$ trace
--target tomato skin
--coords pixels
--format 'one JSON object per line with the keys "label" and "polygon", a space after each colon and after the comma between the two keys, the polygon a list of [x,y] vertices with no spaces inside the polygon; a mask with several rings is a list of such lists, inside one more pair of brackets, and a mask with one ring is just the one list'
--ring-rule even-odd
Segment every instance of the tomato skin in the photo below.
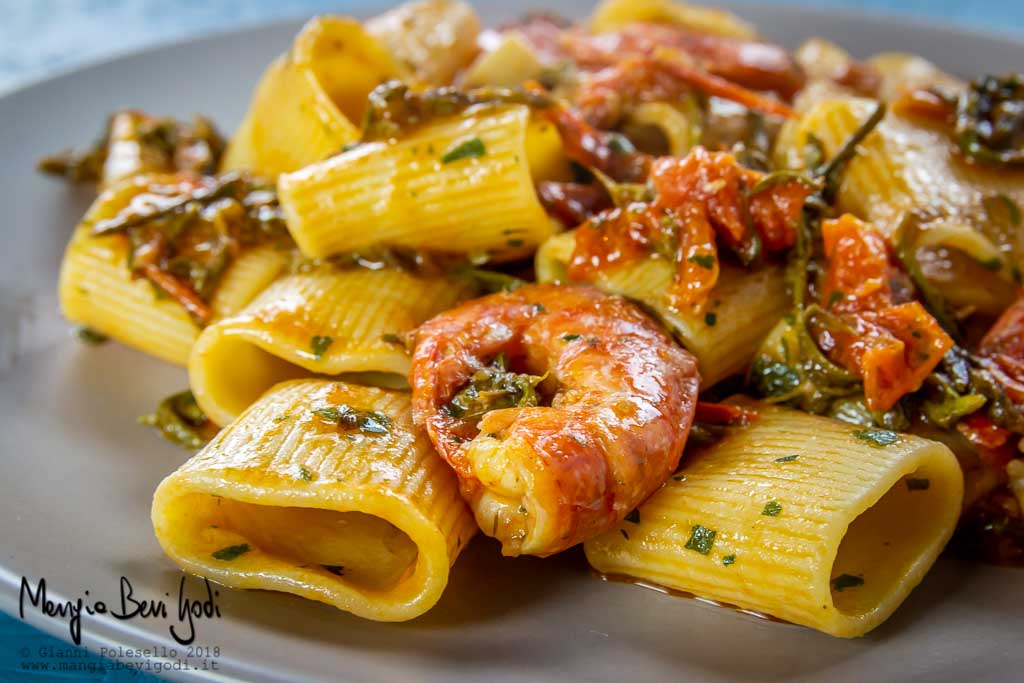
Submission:
{"label": "tomato skin", "polygon": [[863,379],[867,408],[876,411],[888,410],[905,394],[918,390],[955,342],[919,302],[894,304],[889,279],[891,263],[888,247],[883,237],[871,226],[848,214],[822,224],[822,235],[828,267],[821,295],[821,305],[837,314],[847,329],[831,331],[833,355],[836,361]]}
{"label": "tomato skin", "polygon": [[670,303],[677,307],[700,307],[708,298],[719,277],[718,240],[731,248],[740,248],[751,239],[751,230],[755,231],[768,251],[780,251],[795,245],[797,223],[810,190],[798,181],[785,181],[765,187],[748,195],[765,174],[742,167],[731,153],[709,151],[697,146],[684,158],[662,157],[651,163],[650,182],[657,194],[653,202],[605,211],[579,228],[576,233],[576,243],[568,271],[574,280],[588,280],[601,270],[619,263],[660,254],[676,265],[675,282],[668,294]]}

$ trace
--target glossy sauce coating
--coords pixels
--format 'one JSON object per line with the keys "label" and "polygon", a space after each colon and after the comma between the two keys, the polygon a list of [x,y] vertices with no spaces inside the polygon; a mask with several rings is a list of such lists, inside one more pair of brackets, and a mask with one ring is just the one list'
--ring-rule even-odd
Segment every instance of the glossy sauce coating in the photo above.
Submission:
{"label": "glossy sauce coating", "polygon": [[[411,376],[414,422],[424,426],[436,448],[458,473],[462,494],[470,504],[483,531],[501,540],[505,555],[556,553],[610,528],[659,487],[678,465],[694,414],[699,380],[695,358],[679,347],[634,305],[587,286],[533,285],[471,301],[431,319],[417,331]],[[484,413],[478,424],[453,416],[446,407],[476,372],[488,366],[498,354],[505,354],[515,371],[546,377],[538,388],[550,405],[504,408]]]}

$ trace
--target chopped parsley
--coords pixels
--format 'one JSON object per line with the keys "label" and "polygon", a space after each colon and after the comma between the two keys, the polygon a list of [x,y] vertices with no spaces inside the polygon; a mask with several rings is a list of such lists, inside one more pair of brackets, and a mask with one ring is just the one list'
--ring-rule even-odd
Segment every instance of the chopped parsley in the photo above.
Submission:
{"label": "chopped parsley", "polygon": [[636,524],[640,524],[640,515],[638,509],[634,509],[625,516],[623,520]]}
{"label": "chopped parsley", "polygon": [[882,448],[896,443],[899,439],[899,434],[890,430],[874,428],[853,430],[852,435],[859,440],[864,442],[873,447],[878,448]]}
{"label": "chopped parsley", "polygon": [[832,579],[831,584],[833,589],[837,592],[841,592],[846,589],[860,586],[864,584],[864,579],[860,577],[848,574],[843,574]]}
{"label": "chopped parsley", "polygon": [[787,395],[801,386],[801,375],[793,368],[783,363],[770,360],[761,356],[754,363],[751,369],[751,381],[758,392],[767,397],[778,397]]}
{"label": "chopped parsley", "polygon": [[380,336],[384,342],[400,346],[405,346],[405,342],[403,338],[399,335],[394,333],[386,333]]}
{"label": "chopped parsley", "polygon": [[621,534],[624,538],[625,540],[629,540],[629,536],[625,529],[619,529],[619,530]]}
{"label": "chopped parsley", "polygon": [[323,569],[334,575],[339,576],[339,577],[344,576],[345,567],[340,565],[320,565]]}
{"label": "chopped parsley", "polygon": [[248,544],[239,544],[225,547],[212,553],[212,555],[216,560],[227,561],[233,560],[251,550]]}
{"label": "chopped parsley", "polygon": [[366,434],[374,435],[387,433],[391,425],[391,419],[386,415],[380,412],[357,409],[345,404],[338,406],[333,406],[311,410],[313,413],[325,421],[336,424],[340,430],[348,431],[357,430]]}
{"label": "chopped parsley", "polygon": [[715,326],[717,322],[717,317],[716,313],[712,312],[707,312],[704,317],[704,321],[707,326]]}
{"label": "chopped parsley", "polygon": [[1003,266],[1003,260],[998,257],[992,257],[994,258],[984,261],[980,262],[983,267],[988,270],[993,272],[997,272],[1001,270]]}
{"label": "chopped parsley", "polygon": [[828,301],[827,308],[831,308],[845,298],[845,294],[838,290],[831,292]]}
{"label": "chopped parsley", "polygon": [[323,355],[334,342],[333,337],[329,336],[314,335],[311,339],[310,347],[314,357],[317,360],[321,360]]}
{"label": "chopped parsley", "polygon": [[783,463],[795,461],[799,458],[799,454],[794,454],[790,455],[784,456],[774,459],[774,462]]}
{"label": "chopped parsley", "polygon": [[581,335],[577,334],[565,334],[561,337],[563,341],[569,342],[577,340],[581,338]]}
{"label": "chopped parsley", "polygon": [[474,137],[457,144],[452,147],[441,156],[441,163],[446,164],[469,158],[478,158],[486,155],[486,148],[482,140],[478,137]]}
{"label": "chopped parsley", "polygon": [[736,554],[731,554],[723,557],[722,564],[726,566],[729,566],[735,563],[736,558]]}
{"label": "chopped parsley", "polygon": [[608,140],[608,148],[617,153],[624,154],[629,154],[634,153],[637,151],[635,147],[629,139],[620,133],[609,133]]}
{"label": "chopped parsley", "polygon": [[544,377],[517,373],[508,370],[505,354],[499,354],[489,366],[477,370],[470,379],[467,385],[455,394],[451,401],[442,407],[442,411],[452,417],[465,420],[474,420],[493,410],[514,407],[537,406],[541,400],[535,388]]}
{"label": "chopped parsley", "polygon": [[710,270],[714,268],[716,261],[714,254],[696,254],[691,256],[687,260],[688,262],[695,263],[702,268]]}
{"label": "chopped parsley", "polygon": [[779,515],[782,510],[782,505],[776,501],[773,500],[766,503],[761,513],[762,516],[767,516],[774,517]]}
{"label": "chopped parsley", "polygon": [[701,525],[694,525],[691,530],[691,535],[684,547],[687,549],[692,550],[704,555],[708,555],[712,549],[716,535],[716,531],[707,528]]}
{"label": "chopped parsley", "polygon": [[300,477],[303,481],[310,482],[313,480],[313,473],[308,469],[304,466],[300,466]]}
{"label": "chopped parsley", "polygon": [[533,303],[532,306],[535,313],[539,314],[547,312],[547,310],[543,304],[539,303]]}
{"label": "chopped parsley", "polygon": [[74,329],[74,334],[77,339],[82,342],[91,345],[100,345],[110,340],[108,336],[89,327],[85,326],[79,326]]}
{"label": "chopped parsley", "polygon": [[905,478],[906,486],[909,491],[929,490],[930,486],[930,480],[926,478]]}
{"label": "chopped parsley", "polygon": [[686,475],[682,474],[672,475],[673,480],[678,482],[682,482],[686,480]]}

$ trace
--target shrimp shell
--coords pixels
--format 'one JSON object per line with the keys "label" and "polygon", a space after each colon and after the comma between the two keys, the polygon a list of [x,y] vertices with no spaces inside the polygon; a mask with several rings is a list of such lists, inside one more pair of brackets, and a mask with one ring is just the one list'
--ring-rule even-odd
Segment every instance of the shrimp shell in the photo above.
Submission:
{"label": "shrimp shell", "polygon": [[[461,494],[471,504],[482,531],[501,540],[505,555],[530,554],[544,556],[564,550],[612,527],[662,484],[678,465],[694,415],[699,383],[696,359],[677,345],[633,304],[586,286],[542,284],[480,298],[441,314],[417,329],[411,375],[414,422],[425,427],[437,450],[459,475]],[[445,407],[476,371],[486,367],[501,352],[517,371],[545,377],[538,389],[550,399],[549,405],[497,409],[484,414],[478,424],[452,416]]]}

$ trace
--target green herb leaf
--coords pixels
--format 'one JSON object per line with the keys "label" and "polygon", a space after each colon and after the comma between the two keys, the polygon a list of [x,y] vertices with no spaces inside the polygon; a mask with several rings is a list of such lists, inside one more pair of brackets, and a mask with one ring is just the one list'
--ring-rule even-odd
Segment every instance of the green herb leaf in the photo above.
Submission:
{"label": "green herb leaf", "polygon": [[930,488],[930,480],[926,478],[906,478],[905,480],[908,491],[913,491],[926,490]]}
{"label": "green herb leaf", "polygon": [[769,516],[774,517],[779,515],[782,510],[782,505],[773,500],[766,503],[761,513],[762,516]]}
{"label": "green herb leaf", "polygon": [[860,586],[864,584],[864,579],[860,577],[848,574],[843,574],[832,579],[831,584],[833,589],[837,592],[841,592],[846,589]]}
{"label": "green herb leaf", "polygon": [[443,406],[442,410],[450,416],[465,420],[474,420],[493,410],[504,408],[531,406],[539,405],[540,399],[535,387],[542,381],[543,377],[512,372],[507,369],[507,362],[503,354],[499,354],[490,365],[475,372],[466,386],[456,393],[449,403]]}
{"label": "green herb leaf", "polygon": [[638,509],[634,509],[626,515],[625,514],[624,520],[635,524],[640,524],[640,515]]}
{"label": "green herb leaf", "polygon": [[137,422],[158,428],[164,439],[188,449],[199,449],[205,445],[216,429],[199,407],[191,391],[185,391],[170,396],[161,402],[154,413],[140,417]]}
{"label": "green herb leaf", "polygon": [[346,404],[314,409],[313,413],[325,421],[336,424],[340,430],[345,431],[357,430],[365,434],[374,435],[387,433],[392,423],[390,418],[382,413],[354,408]]}
{"label": "green herb leaf", "polygon": [[882,448],[896,443],[900,438],[899,434],[890,430],[870,428],[868,429],[855,430],[851,433],[855,438],[876,448]]}
{"label": "green herb leaf", "polygon": [[774,459],[774,462],[783,463],[795,461],[800,457],[797,453],[792,455],[784,456]]}
{"label": "green herb leaf", "polygon": [[715,255],[709,254],[695,254],[687,258],[688,263],[689,262],[695,263],[702,268],[710,270],[714,268],[716,261]]}
{"label": "green herb leaf", "polygon": [[303,466],[300,466],[300,477],[303,481],[307,482],[311,482],[313,479],[313,474],[310,470]]}
{"label": "green herb leaf", "polygon": [[322,336],[316,335],[311,338],[311,349],[315,359],[317,360],[321,360],[323,355],[334,342],[333,337],[329,336]]}
{"label": "green herb leaf", "polygon": [[483,157],[486,153],[486,149],[482,140],[478,136],[456,144],[442,155],[441,160],[443,164],[451,163],[462,159]]}
{"label": "green herb leaf", "polygon": [[567,342],[571,342],[580,339],[582,335],[576,334],[563,334],[561,338]]}
{"label": "green herb leaf", "polygon": [[609,149],[614,152],[622,154],[631,154],[637,152],[636,148],[628,138],[619,133],[612,132],[608,134],[607,142]]}
{"label": "green herb leaf", "polygon": [[717,322],[717,314],[713,312],[707,312],[704,317],[704,321],[707,326],[715,326]]}
{"label": "green herb leaf", "polygon": [[723,565],[728,566],[734,564],[736,560],[736,554],[731,554],[723,557],[722,562]]}
{"label": "green herb leaf", "polygon": [[77,339],[82,342],[91,345],[100,345],[110,340],[108,336],[89,327],[85,326],[79,326],[75,328],[74,333]]}
{"label": "green herb leaf", "polygon": [[340,577],[344,575],[345,571],[345,567],[340,565],[320,565],[322,568],[330,573]]}
{"label": "green herb leaf", "polygon": [[701,525],[694,525],[691,530],[691,535],[684,547],[689,550],[693,550],[701,554],[706,555],[710,552],[713,546],[716,534],[716,531],[707,528]]}
{"label": "green herb leaf", "polygon": [[233,560],[251,550],[248,544],[239,544],[225,547],[212,553],[212,555],[216,560],[227,561]]}

